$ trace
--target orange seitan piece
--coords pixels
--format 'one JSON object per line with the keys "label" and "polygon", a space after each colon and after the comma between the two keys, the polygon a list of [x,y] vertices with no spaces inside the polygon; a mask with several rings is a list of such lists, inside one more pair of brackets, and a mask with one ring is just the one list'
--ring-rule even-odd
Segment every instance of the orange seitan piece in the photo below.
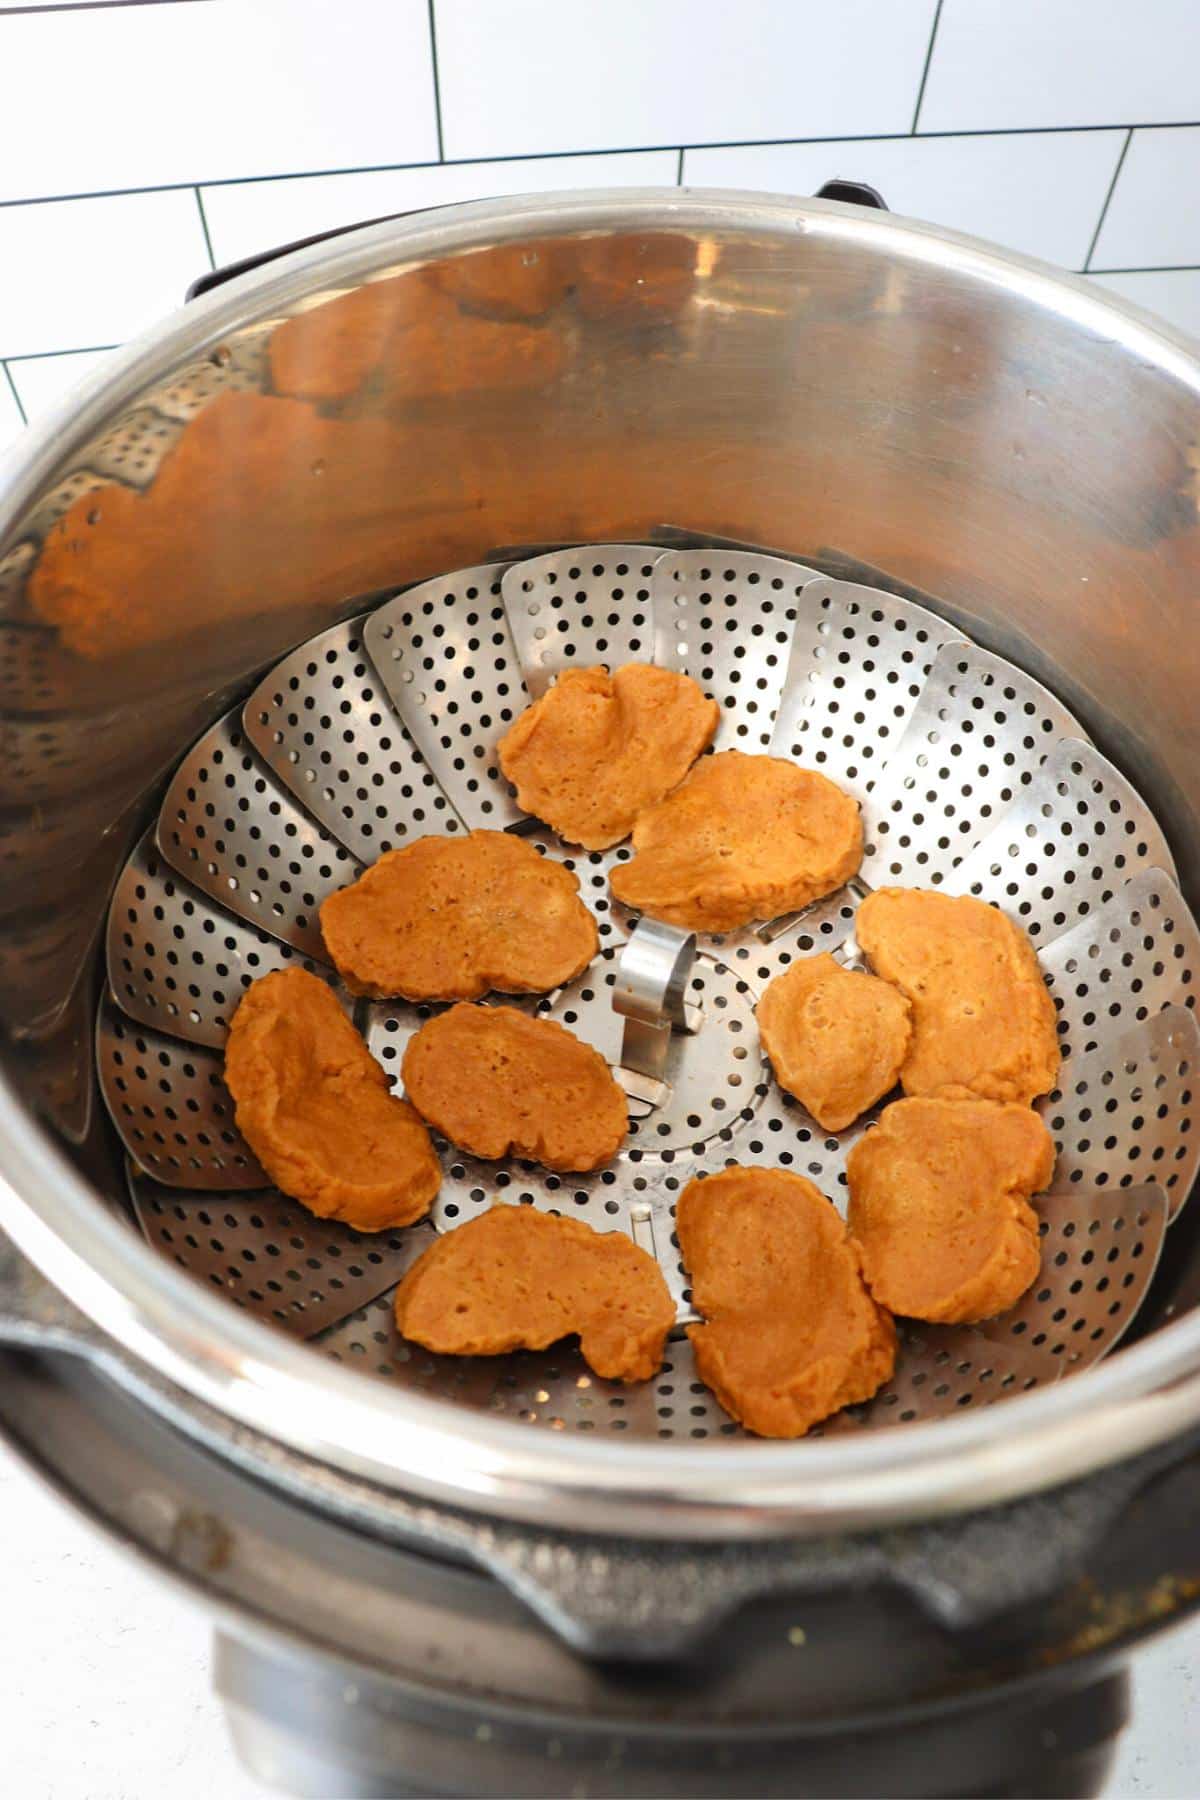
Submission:
{"label": "orange seitan piece", "polygon": [[734,1167],[714,1176],[691,1181],[679,1199],[676,1226],[683,1262],[690,1272],[693,1302],[707,1322],[689,1328],[699,1374],[728,1412],[761,1437],[794,1438],[844,1406],[868,1400],[894,1372],[896,1336],[890,1315],[870,1296],[862,1279],[860,1253],[833,1205],[809,1180],[779,1169]]}
{"label": "orange seitan piece", "polygon": [[231,1023],[225,1055],[225,1079],[235,1102],[237,1125],[276,1186],[319,1216],[337,1218],[363,1232],[408,1225],[426,1214],[440,1184],[441,1172],[427,1129],[411,1105],[391,1094],[388,1080],[325,982],[295,967],[264,976],[246,991]]}
{"label": "orange seitan piece", "polygon": [[1042,1119],[1029,1108],[1014,1103],[917,1098],[895,1102],[851,1150],[847,1159],[850,1229],[861,1246],[865,1278],[876,1299],[896,1313],[933,1322],[964,1323],[991,1318],[1009,1309],[1035,1280],[1041,1261],[1038,1221],[1028,1197],[1049,1185],[1054,1165],[1054,1146]]}
{"label": "orange seitan piece", "polygon": [[611,675],[603,667],[564,671],[554,685],[520,715],[497,745],[500,767],[517,789],[518,803],[569,841],[597,851],[617,843],[630,832],[638,815],[674,788],[711,741],[719,721],[719,708],[690,677],[650,665],[630,662]]}
{"label": "orange seitan piece", "polygon": [[884,888],[869,896],[857,911],[856,940],[877,974],[899,987],[913,1005],[913,1039],[900,1076],[905,1094],[953,1099],[978,1098],[1026,1103],[1054,1088],[1059,1066],[1055,1011],[1028,935],[995,907],[971,897],[956,897],[932,891]]}
{"label": "orange seitan piece", "polygon": [[676,1308],[657,1263],[619,1230],[600,1234],[581,1222],[523,1206],[498,1205],[440,1238],[406,1274],[396,1293],[396,1323],[401,1334],[438,1353],[457,1355],[499,1355],[519,1348],[542,1349],[569,1335],[578,1334],[583,1357],[596,1374],[609,1380],[647,1380],[661,1366],[666,1336],[674,1322]]}
{"label": "orange seitan piece", "polygon": [[779,1084],[798,1099],[826,1131],[839,1131],[848,1126],[895,1085],[911,1039],[910,1004],[896,987],[869,974],[849,971],[826,953],[799,959],[768,984],[755,1011],[761,1038]]}
{"label": "orange seitan piece", "polygon": [[405,1090],[420,1114],[449,1141],[482,1158],[526,1157],[558,1171],[589,1171],[609,1161],[624,1141],[628,1127],[627,1100],[600,1053],[555,1021],[531,1017],[510,1007],[458,1005],[425,1023],[409,1041],[402,1064]]}
{"label": "orange seitan piece", "polygon": [[617,899],[656,918],[689,930],[720,932],[796,910],[839,887],[857,871],[864,851],[858,804],[823,775],[784,760],[730,750],[705,759],[676,791],[639,816],[633,833],[634,859],[612,871],[610,885]]}
{"label": "orange seitan piece", "polygon": [[321,932],[334,963],[351,991],[377,998],[400,996],[413,1002],[476,999],[493,989],[511,993],[543,992],[573,979],[587,967],[599,945],[595,919],[579,897],[579,881],[572,872],[511,834],[480,829],[465,837],[426,836],[382,856],[358,881],[330,896],[321,907]]}

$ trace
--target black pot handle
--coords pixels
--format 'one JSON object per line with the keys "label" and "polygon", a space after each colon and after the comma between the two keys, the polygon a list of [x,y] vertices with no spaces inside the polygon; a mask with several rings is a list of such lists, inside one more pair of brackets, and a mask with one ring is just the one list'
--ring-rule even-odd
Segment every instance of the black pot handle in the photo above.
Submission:
{"label": "black pot handle", "polygon": [[227,282],[301,249],[337,238],[367,226],[420,215],[424,212],[444,209],[420,208],[392,215],[383,215],[319,233],[251,255],[202,275],[191,283],[185,294],[185,301],[189,302],[206,295]]}
{"label": "black pot handle", "polygon": [[686,1654],[747,1602],[776,1594],[808,1596],[884,1584],[908,1593],[926,1615],[952,1633],[972,1633],[1014,1609],[1045,1602],[1073,1585],[1095,1559],[1118,1520],[1166,1469],[1200,1455],[1200,1438],[1193,1434],[1067,1485],[973,1514],[875,1532],[778,1543],[680,1546],[623,1540],[582,1539],[551,1530],[464,1522],[463,1547],[524,1600],[559,1636],[586,1655],[652,1660]]}
{"label": "black pot handle", "polygon": [[[186,291],[185,300],[189,302],[209,293],[229,281],[300,249],[331,240],[366,226],[417,216],[425,212],[446,209],[429,207],[381,216],[319,233],[251,255],[204,274],[193,281]],[[877,191],[865,184],[835,178],[823,185],[816,197],[844,201],[884,210],[887,206]]]}
{"label": "black pot handle", "polygon": [[[686,1654],[745,1602],[776,1592],[802,1596],[882,1583],[908,1591],[928,1614],[953,1631],[971,1631],[1011,1608],[1055,1593],[1095,1556],[1109,1529],[1157,1475],[1186,1458],[1200,1459],[1200,1438],[1195,1433],[1060,1488],[964,1517],[870,1533],[757,1544],[678,1544],[602,1538],[481,1518],[416,1500],[372,1494],[370,1529],[385,1527],[402,1539],[463,1557],[489,1570],[573,1647],[591,1656],[649,1660]],[[220,1454],[288,1487],[299,1498],[354,1518],[361,1504],[358,1483],[296,1457],[280,1459],[264,1438],[188,1400],[87,1319],[0,1235],[0,1346],[78,1356]],[[1189,1487],[1185,1523],[1190,1538],[1195,1496]],[[1143,1522],[1139,1536],[1153,1542],[1154,1525]]]}
{"label": "black pot handle", "polygon": [[876,189],[862,182],[835,178],[822,185],[815,198],[832,200],[880,210],[888,210],[886,203]]}

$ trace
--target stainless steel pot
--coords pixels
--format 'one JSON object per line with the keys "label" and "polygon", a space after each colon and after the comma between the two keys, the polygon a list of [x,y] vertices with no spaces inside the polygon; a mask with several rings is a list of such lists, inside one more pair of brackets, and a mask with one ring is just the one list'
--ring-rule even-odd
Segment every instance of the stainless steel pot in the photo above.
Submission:
{"label": "stainless steel pot", "polygon": [[[664,520],[770,546],[832,572],[885,573],[1051,686],[1156,808],[1193,904],[1200,870],[1196,689],[1200,649],[1200,355],[1195,346],[1087,284],[964,238],[849,205],[727,193],[657,191],[500,201],[378,225],[302,249],[237,278],[136,342],[12,453],[0,473],[0,729],[13,735],[52,720],[54,747],[0,812],[0,994],[7,1078],[0,1098],[0,1222],[51,1289],[13,1264],[0,1329],[8,1342],[71,1347],[188,1431],[327,1505],[337,1491],[359,1521],[413,1533],[451,1516],[461,1545],[543,1600],[549,1584],[514,1551],[521,1522],[642,1541],[826,1540],[988,1508],[1122,1463],[1127,1471],[1096,1515],[1108,1519],[1149,1464],[1200,1424],[1200,1276],[1191,1214],[1175,1227],[1137,1339],[1087,1374],[967,1417],[820,1443],[665,1445],[544,1433],[362,1379],[247,1317],[173,1268],[129,1227],[120,1162],[93,1103],[89,1040],[97,936],[111,880],[166,770],[192,735],[287,648],[349,613],[365,593],[484,560],[499,544],[641,539]],[[358,333],[329,325],[321,303],[347,293],[362,297]],[[561,1590],[544,1608],[562,1626]]]}

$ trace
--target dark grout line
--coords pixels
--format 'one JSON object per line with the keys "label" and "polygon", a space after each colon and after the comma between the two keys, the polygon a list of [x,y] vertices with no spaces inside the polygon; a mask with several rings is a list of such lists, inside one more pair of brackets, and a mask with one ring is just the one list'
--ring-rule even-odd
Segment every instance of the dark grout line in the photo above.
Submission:
{"label": "dark grout line", "polygon": [[685,153],[684,148],[679,148],[676,175],[676,186],[683,186],[684,159]]}
{"label": "dark grout line", "polygon": [[122,347],[115,344],[104,344],[88,346],[69,346],[49,351],[30,353],[18,353],[2,359],[6,365],[46,359],[63,355],[84,354],[102,354]]}
{"label": "dark grout line", "polygon": [[1091,260],[1101,233],[1133,135],[1133,128],[1129,127],[1116,163],[1084,261],[1082,272],[1090,272]]}
{"label": "dark grout line", "polygon": [[1177,264],[1129,266],[1089,267],[1080,272],[1093,275],[1156,273],[1200,273],[1200,263],[1186,264]]}
{"label": "dark grout line", "polygon": [[55,3],[51,0],[43,0],[43,3],[4,6],[0,16],[58,13],[74,13],[89,10],[114,10],[135,6],[149,6],[208,3],[208,0],[75,0],[72,4]]}
{"label": "dark grout line", "polygon": [[[1194,129],[1200,126],[1200,120],[1181,119],[1168,121],[1133,121],[1110,120],[1104,123],[1081,125],[959,128],[921,131],[917,133],[863,134],[863,142],[917,136],[924,140],[967,137],[1056,135],[1094,133],[1122,130],[1140,131]],[[805,141],[848,141],[843,139]]]}
{"label": "dark grout line", "polygon": [[440,85],[435,8],[435,0],[428,0],[428,17],[438,153],[438,163],[445,161]]}
{"label": "dark grout line", "polygon": [[[331,175],[400,172],[439,167],[465,167],[518,162],[538,163],[588,156],[598,157],[643,154],[680,148],[674,145],[659,143],[529,154],[525,152],[499,156],[432,159],[421,159],[406,163],[276,171],[257,175],[152,184],[131,188],[116,188],[36,195],[0,201],[0,209],[71,201],[186,190],[193,187],[229,187],[288,180],[320,179]],[[1199,119],[1174,121],[1168,125],[1109,123],[1105,125],[930,131],[915,134],[922,141],[982,137],[1053,135],[1071,133],[1200,128]],[[914,133],[845,134],[803,139],[786,138],[697,142],[682,146],[683,151],[728,148],[760,148],[857,142],[910,142]]]}
{"label": "dark grout line", "polygon": [[933,20],[912,121],[911,134],[917,134],[920,113],[923,102],[944,0],[937,0]]}
{"label": "dark grout line", "polygon": [[217,266],[204,204],[199,185],[193,188],[198,209],[211,270],[215,271]]}
{"label": "dark grout line", "polygon": [[[922,141],[967,137],[1010,137],[1098,133],[1116,131],[1144,131],[1194,129],[1200,127],[1200,119],[1166,121],[1135,121],[1131,123],[1119,120],[1087,125],[1038,125],[1014,127],[989,127],[928,130],[904,134],[865,134],[863,141],[902,137],[906,140],[917,137]],[[810,141],[844,141],[815,139]]]}
{"label": "dark grout line", "polygon": [[23,424],[28,424],[28,419],[7,360],[3,360],[0,365],[3,369],[7,384]]}

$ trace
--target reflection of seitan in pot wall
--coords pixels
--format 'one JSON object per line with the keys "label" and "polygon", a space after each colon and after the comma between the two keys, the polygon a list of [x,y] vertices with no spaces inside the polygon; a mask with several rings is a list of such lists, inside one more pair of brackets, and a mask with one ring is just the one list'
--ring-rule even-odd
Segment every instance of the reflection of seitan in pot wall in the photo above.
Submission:
{"label": "reflection of seitan in pot wall", "polygon": [[[311,306],[276,327],[269,344],[270,393],[222,391],[191,419],[144,493],[114,484],[83,493],[48,532],[27,590],[36,617],[60,628],[65,646],[91,658],[119,656],[137,648],[285,612],[297,614],[297,630],[350,597],[475,554],[482,540],[541,533],[549,515],[566,535],[606,535],[611,525],[577,518],[579,493],[610,492],[612,520],[640,516],[645,502],[644,473],[628,468],[623,416],[641,408],[638,384],[608,377],[599,397],[589,381],[563,380],[575,320],[611,320],[619,333],[685,310],[694,284],[692,245],[663,233],[625,244],[504,246],[361,286]],[[581,485],[568,478],[567,452],[589,470]],[[561,445],[541,463],[546,439]]]}
{"label": "reflection of seitan in pot wall", "polygon": [[[490,469],[468,482],[471,464],[509,456],[500,426],[485,449],[459,414],[458,401],[477,409],[491,394],[521,410],[558,375],[564,356],[557,332],[519,318],[477,317],[442,269],[368,284],[288,319],[272,333],[268,363],[274,393],[222,392],[191,420],[144,493],[115,484],[84,492],[49,531],[27,587],[37,618],[61,628],[65,645],[89,657],[112,657],[148,644],[279,611],[310,612],[423,570],[409,559],[453,561],[493,482]],[[509,258],[498,272],[527,304],[533,294]],[[468,287],[469,303],[478,308],[486,286],[482,270]],[[447,408],[447,417],[429,418],[433,404]]]}
{"label": "reflection of seitan in pot wall", "polygon": [[244,393],[222,395],[192,423],[145,495],[114,487],[82,498],[51,531],[29,585],[30,602],[39,619],[60,627],[68,647],[92,657],[116,655],[155,640],[176,639],[269,612],[316,607],[386,583],[398,564],[397,539],[413,488],[415,509],[424,517],[463,504],[444,487],[435,502],[405,465],[417,462],[418,445],[380,420],[330,421],[300,402]]}
{"label": "reflection of seitan in pot wall", "polygon": [[350,403],[356,411],[394,415],[418,400],[539,387],[555,378],[565,358],[560,340],[550,331],[517,319],[497,320],[468,312],[424,270],[414,275],[363,285],[284,322],[273,333],[270,348],[271,383],[276,393],[319,403]]}
{"label": "reflection of seitan in pot wall", "polygon": [[[50,534],[28,589],[37,616],[62,627],[64,643],[93,657],[171,641],[186,659],[240,669],[338,616],[352,595],[474,561],[498,542],[638,537],[663,518],[809,554],[851,549],[857,558],[1037,644],[1045,669],[1078,670],[1076,604],[1089,614],[1088,690],[1100,701],[1128,685],[1131,637],[1144,595],[1153,592],[1174,658],[1136,658],[1139,718],[1168,714],[1196,666],[1187,611],[1199,543],[1187,450],[1194,432],[1182,397],[1151,426],[1136,407],[1132,372],[1117,356],[1046,314],[1001,356],[957,284],[934,308],[917,306],[911,268],[880,284],[877,264],[814,240],[740,242],[647,232],[612,246],[594,238],[495,246],[317,303],[276,329],[275,379],[318,394],[328,416],[280,397],[224,394],[195,418],[145,496],[111,487],[78,502]],[[1060,443],[1058,420],[1076,410],[1083,363],[1096,418],[1134,475],[1116,494],[1101,488],[1083,422]],[[1196,746],[1190,720],[1167,744],[1164,758],[1184,784]],[[385,342],[423,351],[369,378],[370,358]],[[347,316],[369,316],[369,346],[351,351],[339,338]],[[510,384],[501,348],[517,346],[529,386]],[[425,355],[440,330],[470,348]],[[237,628],[219,647],[212,628]]]}

